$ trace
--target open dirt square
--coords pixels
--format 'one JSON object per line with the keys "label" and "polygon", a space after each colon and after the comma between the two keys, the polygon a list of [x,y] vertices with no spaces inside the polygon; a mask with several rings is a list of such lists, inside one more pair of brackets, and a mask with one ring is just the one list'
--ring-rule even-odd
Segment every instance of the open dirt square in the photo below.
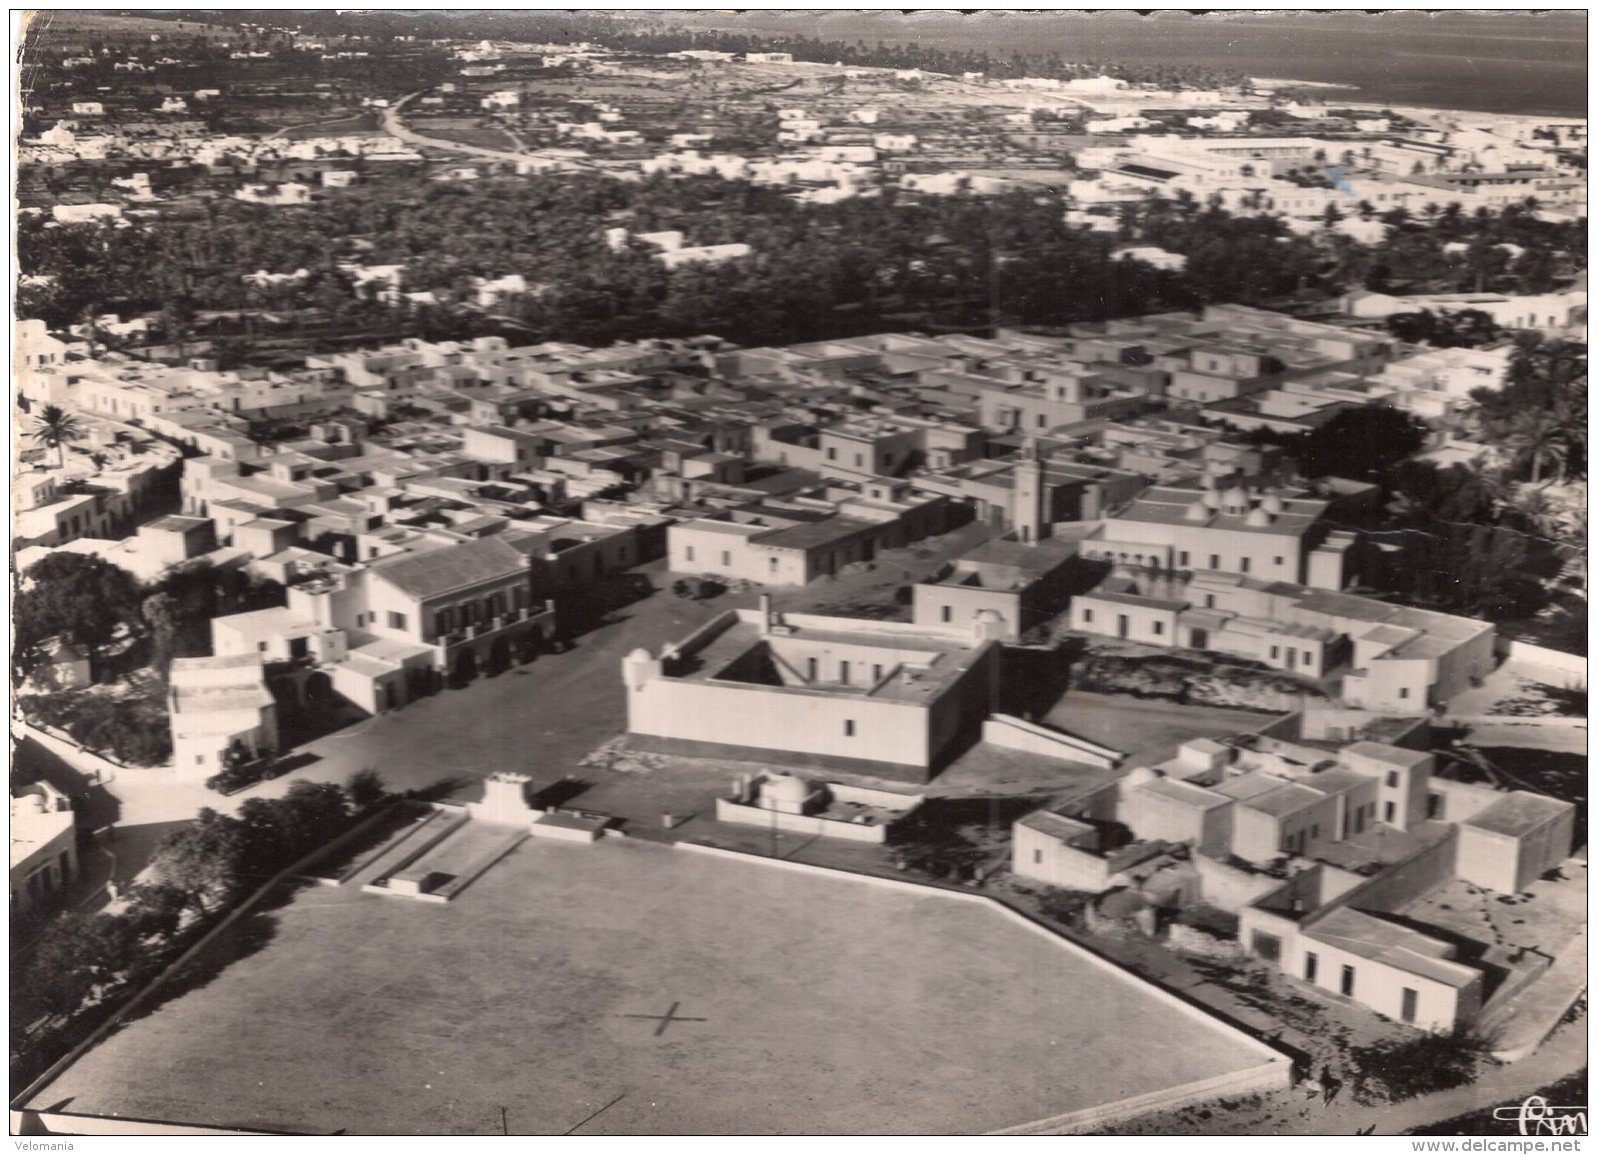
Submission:
{"label": "open dirt square", "polygon": [[333,888],[306,887],[253,930],[258,945],[221,971],[114,1033],[34,1097],[32,1106],[61,1104],[68,1112],[299,1132],[495,1134],[503,1123],[512,1133],[694,1133],[985,1132],[1265,1065],[1271,1053],[1217,1023],[1179,1009],[1143,985],[978,902],[652,845],[609,840],[590,846],[527,841],[445,907]]}

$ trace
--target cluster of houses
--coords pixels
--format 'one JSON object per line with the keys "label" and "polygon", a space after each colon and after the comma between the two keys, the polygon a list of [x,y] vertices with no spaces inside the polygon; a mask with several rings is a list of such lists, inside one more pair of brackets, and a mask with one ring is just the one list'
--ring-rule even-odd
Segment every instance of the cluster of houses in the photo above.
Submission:
{"label": "cluster of houses", "polygon": [[[674,573],[781,590],[828,579],[974,518],[1000,539],[916,593],[917,622],[961,633],[979,617],[994,638],[1012,640],[1046,620],[1026,593],[1072,557],[1111,574],[1072,603],[1068,625],[1083,634],[1241,655],[1326,684],[1368,709],[1425,712],[1489,668],[1493,636],[1486,625],[1367,601],[1341,592],[1355,578],[1355,535],[1333,525],[1373,490],[1348,479],[1299,479],[1278,450],[1237,440],[1223,423],[1251,405],[1281,428],[1314,428],[1316,412],[1367,402],[1449,412],[1477,385],[1501,382],[1501,360],[1459,367],[1373,334],[1233,305],[1049,332],[999,332],[994,338],[886,334],[777,348],[733,348],[714,338],[645,341],[597,350],[561,342],[515,348],[497,337],[460,343],[420,341],[309,358],[304,369],[220,371],[206,361],[167,367],[28,333],[27,397],[81,414],[101,452],[92,484],[67,486],[39,459],[22,518],[26,548],[91,550],[144,576],[201,555],[285,584],[289,604],[214,622],[214,654],[320,673],[295,675],[299,698],[334,697],[371,713],[400,707],[442,677],[460,677],[550,641],[563,599],[606,576],[663,556]],[[170,459],[184,449],[180,514],[123,534],[139,478]],[[303,419],[305,436],[266,444],[251,435],[261,419]],[[619,236],[682,253],[681,235]],[[856,677],[901,663],[859,659]]]}
{"label": "cluster of houses", "polygon": [[1131,125],[1116,126],[1119,142],[1077,150],[1073,157],[1084,175],[1070,183],[1069,194],[1079,221],[1092,227],[1111,229],[1117,222],[1108,208],[1152,195],[1172,199],[1185,194],[1205,203],[1213,198],[1234,215],[1278,215],[1300,234],[1328,229],[1364,243],[1377,243],[1386,236],[1386,224],[1376,217],[1400,208],[1416,214],[1428,204],[1458,204],[1464,212],[1493,211],[1534,198],[1538,213],[1556,215],[1585,203],[1585,178],[1562,163],[1550,149],[1527,149],[1496,136],[1486,142],[1448,138],[1448,142],[1378,133],[1363,137],[1233,135],[1229,133],[1195,136],[1150,132],[1130,133]]}
{"label": "cluster of houses", "polygon": [[[783,612],[766,592],[756,609],[728,610],[658,653],[638,648],[621,662],[630,740],[643,748],[924,784],[981,737],[1099,767],[1089,789],[1015,826],[1014,874],[1103,897],[1123,917],[1155,922],[1196,902],[1234,914],[1245,951],[1406,1023],[1438,1029],[1469,1019],[1482,1004],[1481,971],[1402,923],[1403,904],[1440,878],[1511,893],[1556,867],[1569,850],[1574,807],[1538,795],[1465,785],[1436,775],[1424,731],[1432,712],[1493,667],[1492,625],[1351,595],[1360,544],[1341,517],[1375,495],[1359,481],[1301,477],[1279,448],[1242,441],[1224,422],[1247,406],[1279,427],[1312,429],[1315,405],[1398,404],[1427,417],[1453,412],[1506,368],[1491,352],[1414,350],[1384,336],[1231,305],[993,338],[883,334],[776,348],[738,348],[712,337],[610,346],[420,341],[317,356],[290,373],[149,364],[25,327],[20,395],[77,414],[98,456],[35,454],[25,481],[21,565],[58,548],[95,553],[146,580],[196,557],[282,583],[286,604],[213,619],[211,656],[174,660],[167,688],[176,770],[201,777],[280,748],[290,715],[343,706],[373,715],[559,644],[604,582],[662,557],[671,573],[783,592],[875,565],[881,554],[978,519],[992,539],[911,584],[907,622]],[[999,713],[1000,652],[1041,630],[1119,644],[1239,655],[1315,686],[1332,704],[1233,740],[1189,742],[1162,765],[1116,770],[1117,754]],[[776,774],[744,783],[717,804],[728,819],[879,843],[914,803]],[[183,449],[179,510],[127,531],[140,479]],[[50,837],[13,866],[13,902],[31,902],[72,876]],[[255,423],[286,416],[303,422],[302,436],[262,442]],[[682,237],[623,237],[679,252]]]}
{"label": "cluster of houses", "polygon": [[1130,922],[1151,933],[1198,905],[1230,917],[1238,949],[1313,987],[1364,1005],[1392,1020],[1442,1032],[1473,1020],[1482,1008],[1487,976],[1481,965],[1459,958],[1460,942],[1414,928],[1409,912],[1429,893],[1455,879],[1509,899],[1563,866],[1573,846],[1576,806],[1541,794],[1457,781],[1437,775],[1426,720],[1342,707],[1308,709],[1224,740],[1188,740],[1168,762],[1133,769],[1106,784],[1094,784],[1055,808],[1031,814],[1015,823],[1011,866],[1018,877],[1095,896],[1097,916]]}

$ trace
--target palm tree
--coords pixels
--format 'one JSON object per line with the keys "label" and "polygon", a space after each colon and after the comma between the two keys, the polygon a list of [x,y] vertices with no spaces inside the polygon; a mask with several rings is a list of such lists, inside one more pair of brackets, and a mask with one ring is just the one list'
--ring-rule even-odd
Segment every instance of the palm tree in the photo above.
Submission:
{"label": "palm tree", "polygon": [[66,443],[82,439],[86,435],[76,416],[55,405],[47,405],[40,412],[32,435],[33,439],[48,448],[55,448],[58,454],[58,465],[64,469],[64,451]]}
{"label": "palm tree", "polygon": [[1564,423],[1549,410],[1528,410],[1516,414],[1510,424],[1508,442],[1520,459],[1529,457],[1531,468],[1530,482],[1533,486],[1540,481],[1543,466],[1550,463],[1561,467],[1567,459],[1566,443],[1567,433]]}

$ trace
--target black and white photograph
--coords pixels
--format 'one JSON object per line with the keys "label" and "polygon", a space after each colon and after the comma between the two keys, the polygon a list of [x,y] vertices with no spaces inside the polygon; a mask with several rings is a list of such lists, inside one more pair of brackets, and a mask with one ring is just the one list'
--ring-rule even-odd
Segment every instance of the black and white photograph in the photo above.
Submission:
{"label": "black and white photograph", "polygon": [[11,11],[10,1133],[16,1152],[100,1152],[166,1140],[318,1151],[368,1136],[389,1147],[707,1137],[873,1137],[927,1154],[936,1137],[1031,1136],[1122,1151],[1239,1137],[1383,1151],[1580,1152],[1588,1129],[1587,10],[164,9]]}

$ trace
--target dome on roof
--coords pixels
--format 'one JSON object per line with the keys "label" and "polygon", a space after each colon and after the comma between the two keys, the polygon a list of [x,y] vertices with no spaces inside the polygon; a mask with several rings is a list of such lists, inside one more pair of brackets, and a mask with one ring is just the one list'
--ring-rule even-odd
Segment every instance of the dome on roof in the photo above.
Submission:
{"label": "dome on roof", "polygon": [[653,660],[652,655],[648,649],[640,646],[632,650],[627,656],[627,660],[633,662],[648,662]]}
{"label": "dome on roof", "polygon": [[1205,507],[1209,509],[1217,509],[1221,508],[1223,501],[1222,494],[1216,489],[1210,488],[1205,492],[1200,500]]}
{"label": "dome on roof", "polygon": [[1272,523],[1273,518],[1270,512],[1261,506],[1248,513],[1245,524],[1250,527],[1267,527]]}
{"label": "dome on roof", "polygon": [[1277,514],[1284,511],[1284,503],[1281,497],[1275,493],[1268,493],[1261,499],[1260,508],[1271,514]]}
{"label": "dome on roof", "polygon": [[1249,496],[1246,490],[1239,486],[1234,486],[1224,492],[1223,499],[1224,505],[1228,508],[1246,507],[1249,502]]}
{"label": "dome on roof", "polygon": [[770,774],[761,785],[761,794],[770,804],[781,804],[784,808],[791,807],[795,809],[800,808],[810,792],[809,784],[803,779],[796,776],[784,774]]}
{"label": "dome on roof", "polygon": [[1184,513],[1184,519],[1191,522],[1203,522],[1207,520],[1210,513],[1210,506],[1205,500],[1199,499],[1188,506]]}
{"label": "dome on roof", "polygon": [[1004,619],[999,612],[989,607],[976,611],[975,618],[976,622],[983,622],[1002,623]]}
{"label": "dome on roof", "polygon": [[1139,766],[1130,771],[1125,780],[1128,785],[1138,786],[1156,780],[1163,776],[1157,771],[1147,766]]}

